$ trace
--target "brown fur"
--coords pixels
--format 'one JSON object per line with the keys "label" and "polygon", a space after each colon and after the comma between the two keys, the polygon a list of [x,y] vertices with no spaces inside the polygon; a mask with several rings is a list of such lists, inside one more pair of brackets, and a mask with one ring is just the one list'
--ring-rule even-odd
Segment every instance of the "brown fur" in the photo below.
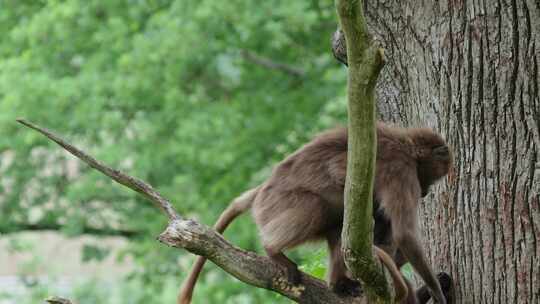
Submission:
{"label": "brown fur", "polygon": [[[351,281],[346,276],[346,270],[340,248],[340,240],[343,217],[343,195],[345,182],[347,161],[347,131],[344,127],[322,133],[277,165],[269,179],[257,188],[249,191],[248,202],[242,203],[243,211],[251,207],[253,217],[259,229],[263,245],[269,257],[287,268],[289,281],[294,284],[300,283],[300,275],[296,264],[283,254],[283,250],[289,249],[311,240],[326,239],[329,245],[330,255],[329,285],[339,292],[341,283]],[[428,285],[439,303],[445,303],[441,289],[426,259],[416,234],[417,218],[417,205],[420,197],[425,194],[433,183],[447,174],[451,164],[451,154],[444,140],[436,133],[428,129],[407,129],[390,127],[382,123],[377,123],[377,152],[374,191],[374,199],[391,227],[386,229],[388,241],[383,248],[390,256],[394,256],[398,248]],[[179,303],[189,303],[196,279],[204,261],[199,260],[188,281],[184,286],[179,298]],[[233,217],[225,215],[239,203],[233,203],[220,218],[217,225],[221,222],[228,223],[241,212],[234,213]],[[415,301],[413,292],[409,292],[410,301]]]}

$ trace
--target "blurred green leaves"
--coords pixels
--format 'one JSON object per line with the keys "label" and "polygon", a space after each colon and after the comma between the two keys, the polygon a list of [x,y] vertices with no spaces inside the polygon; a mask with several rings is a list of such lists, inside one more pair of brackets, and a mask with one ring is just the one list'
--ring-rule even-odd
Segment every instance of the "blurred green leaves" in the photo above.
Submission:
{"label": "blurred green leaves", "polygon": [[82,249],[82,259],[84,262],[95,261],[101,261],[106,258],[110,251],[108,248],[105,248],[100,246],[85,244]]}
{"label": "blurred green leaves", "polygon": [[[168,275],[179,283],[186,270],[179,270],[178,259],[186,256],[185,252],[162,246],[153,239],[163,229],[166,219],[142,198],[86,167],[37,134],[17,125],[14,120],[23,117],[54,130],[108,164],[148,181],[172,201],[181,213],[211,225],[232,198],[265,178],[274,164],[303,143],[316,131],[345,121],[344,99],[346,75],[330,54],[329,37],[337,26],[332,1],[217,1],[113,0],[26,1],[4,0],[0,2],[0,156],[0,231],[16,231],[26,223],[47,222],[63,225],[62,232],[77,236],[84,227],[141,231],[144,236],[134,239],[127,250],[140,267],[133,275],[134,280],[147,283],[145,293],[157,292]],[[212,281],[207,293],[196,293],[197,300],[213,302],[238,297],[247,303],[275,302],[275,297],[265,291],[254,291],[208,264],[208,273],[214,272],[227,279]],[[242,247],[256,251],[258,245],[256,228],[250,220],[243,219],[232,225],[225,237]],[[245,59],[241,53],[246,50],[266,59],[300,68],[305,72],[304,77],[296,77]],[[325,257],[310,257],[305,260],[315,275],[323,275]],[[107,250],[89,245],[83,254],[87,260],[99,259]]]}

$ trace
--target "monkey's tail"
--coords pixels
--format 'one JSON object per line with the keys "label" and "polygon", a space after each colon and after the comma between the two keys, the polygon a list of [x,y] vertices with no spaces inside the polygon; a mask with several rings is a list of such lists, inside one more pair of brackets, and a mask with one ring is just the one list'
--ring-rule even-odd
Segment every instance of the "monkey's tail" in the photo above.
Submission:
{"label": "monkey's tail", "polygon": [[376,246],[372,246],[376,254],[384,265],[388,270],[392,278],[395,292],[396,303],[401,303],[401,301],[407,298],[409,292],[415,292],[410,290],[407,284],[403,278],[401,273],[393,260],[386,252]]}
{"label": "monkey's tail", "polygon": [[[219,233],[223,233],[227,227],[235,218],[251,208],[253,202],[258,191],[259,187],[256,187],[245,192],[234,200],[222,213],[213,228]],[[206,261],[206,257],[199,256],[196,261],[178,296],[177,303],[180,304],[190,304],[197,279]]]}

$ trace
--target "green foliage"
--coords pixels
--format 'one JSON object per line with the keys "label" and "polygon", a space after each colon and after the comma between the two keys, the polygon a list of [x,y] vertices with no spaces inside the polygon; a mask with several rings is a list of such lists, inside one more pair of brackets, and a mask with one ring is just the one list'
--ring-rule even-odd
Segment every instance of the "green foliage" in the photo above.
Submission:
{"label": "green foliage", "polygon": [[300,267],[302,271],[306,272],[318,278],[323,279],[325,278],[326,271],[327,265],[326,260],[327,262],[327,250],[322,248],[317,250],[309,252],[304,253],[305,263]]}
{"label": "green foliage", "polygon": [[[172,279],[178,286],[189,266],[180,268],[177,262],[191,258],[186,252],[164,247],[155,241],[155,237],[165,226],[166,220],[153,206],[131,191],[116,184],[81,164],[35,133],[21,127],[13,121],[19,116],[55,130],[107,163],[148,181],[172,201],[182,214],[211,225],[232,198],[265,178],[274,164],[303,143],[316,131],[344,121],[346,75],[330,54],[329,38],[336,27],[333,1],[231,1],[101,0],[37,1],[0,0],[0,33],[4,40],[0,47],[0,232],[17,232],[27,224],[62,225],[61,231],[72,236],[80,235],[86,227],[107,230],[123,229],[141,232],[123,253],[133,257],[138,267],[131,276],[131,282],[144,286],[137,296],[119,297],[118,303],[156,302],[154,297]],[[275,294],[246,287],[210,264],[195,299],[195,303],[277,303]],[[257,231],[251,220],[243,219],[232,225],[225,237],[244,248],[258,250]],[[302,69],[305,76],[298,77],[259,65],[241,56],[245,51]],[[324,273],[324,256],[305,258],[306,270],[318,276]],[[102,258],[107,249],[88,246],[83,255],[88,260]],[[93,301],[81,292],[81,303],[104,302],[98,293]]]}
{"label": "green foliage", "polygon": [[405,277],[409,279],[409,280],[413,280],[414,278],[414,271],[411,264],[410,263],[406,263],[408,264],[403,265],[401,269],[401,271]]}
{"label": "green foliage", "polygon": [[110,249],[99,246],[87,244],[85,244],[82,249],[82,260],[85,262],[93,261],[93,260],[97,261],[101,261],[105,259],[110,252]]}

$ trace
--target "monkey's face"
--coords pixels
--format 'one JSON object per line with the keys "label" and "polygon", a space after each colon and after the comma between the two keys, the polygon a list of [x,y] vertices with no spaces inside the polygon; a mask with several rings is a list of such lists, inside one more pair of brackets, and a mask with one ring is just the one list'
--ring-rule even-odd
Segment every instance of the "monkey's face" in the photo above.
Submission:
{"label": "monkey's face", "polygon": [[425,147],[421,157],[418,158],[418,176],[422,185],[423,192],[427,192],[427,188],[432,184],[441,178],[447,175],[453,163],[451,151],[447,145],[443,143],[428,147]]}
{"label": "monkey's face", "polygon": [[410,132],[416,152],[417,168],[417,173],[422,190],[422,196],[425,196],[428,192],[430,186],[438,180],[447,175],[453,163],[452,157],[452,153],[449,147],[441,136],[435,132],[429,129],[421,128],[423,129],[412,129]]}

